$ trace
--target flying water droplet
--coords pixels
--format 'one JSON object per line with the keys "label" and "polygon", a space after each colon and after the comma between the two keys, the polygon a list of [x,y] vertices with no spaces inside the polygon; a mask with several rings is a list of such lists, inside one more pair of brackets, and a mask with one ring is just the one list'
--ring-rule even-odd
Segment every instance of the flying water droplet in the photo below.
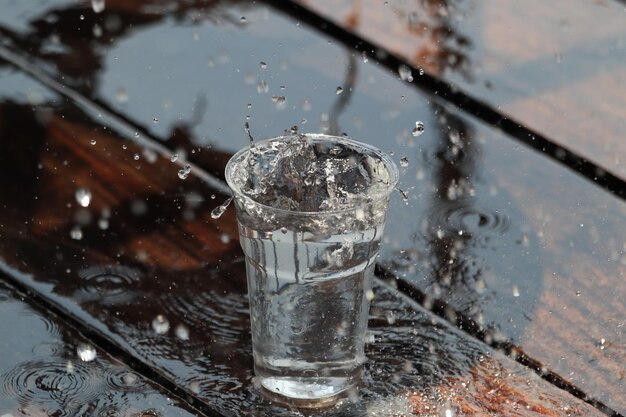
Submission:
{"label": "flying water droplet", "polygon": [[366,63],[368,62],[369,58],[366,52],[364,50],[361,55],[362,55],[363,62]]}
{"label": "flying water droplet", "polygon": [[133,159],[136,161],[138,161],[140,159],[140,155],[136,153],[133,155]]}
{"label": "flying water droplet", "polygon": [[183,180],[185,180],[188,176],[191,171],[191,166],[187,164],[184,168],[180,169],[178,172],[178,177]]}
{"label": "flying water droplet", "polygon": [[97,141],[95,139],[91,139],[90,142],[91,145],[96,145]]}
{"label": "flying water droplet", "polygon": [[273,95],[272,97],[272,101],[279,104],[284,102],[286,101],[286,97],[284,96],[279,96]]}
{"label": "flying water droplet", "polygon": [[415,137],[417,137],[421,135],[425,130],[424,123],[420,121],[416,121],[415,126],[415,127],[412,131],[412,135]]}
{"label": "flying water droplet", "polygon": [[79,358],[84,362],[88,362],[93,361],[96,357],[97,353],[95,348],[91,345],[82,343],[77,346],[77,353]]}
{"label": "flying water droplet", "polygon": [[520,292],[518,287],[516,286],[518,285],[514,285],[512,288],[512,293],[514,297],[518,297],[520,296]]}
{"label": "flying water droplet", "polygon": [[214,219],[218,219],[222,216],[233,199],[233,197],[230,197],[221,205],[215,208],[211,213],[211,217]]}
{"label": "flying water droplet", "polygon": [[268,84],[265,80],[261,80],[257,85],[257,93],[261,94],[263,93],[267,93],[269,92],[269,88]]}
{"label": "flying water droplet", "polygon": [[400,163],[401,167],[405,168],[409,166],[409,161],[407,157],[403,157],[400,159]]}
{"label": "flying water droplet", "polygon": [[183,324],[180,324],[176,326],[175,331],[175,335],[181,340],[185,341],[189,340],[189,331],[188,327]]}
{"label": "flying water droplet", "polygon": [[411,70],[407,65],[401,64],[398,68],[398,73],[401,79],[401,80],[411,82],[413,81],[413,78]]}
{"label": "flying water droplet", "polygon": [[267,63],[263,61],[262,60],[259,64],[261,69],[266,69],[267,67]]}
{"label": "flying water droplet", "polygon": [[243,16],[241,17],[240,18],[240,22],[242,23],[246,23],[246,18],[247,17]]}
{"label": "flying water droplet", "polygon": [[70,232],[70,237],[75,240],[81,240],[83,236],[83,233],[80,227],[78,226],[76,226],[72,228]]}
{"label": "flying water droplet", "polygon": [[155,117],[153,117],[153,119],[152,119],[154,124],[158,124],[159,122],[159,118]]}
{"label": "flying water droplet", "polygon": [[155,333],[159,334],[159,335],[167,333],[170,327],[170,324],[167,318],[163,315],[159,314],[153,319],[152,324],[152,329],[153,329]]}
{"label": "flying water droplet", "polygon": [[95,13],[101,13],[105,8],[105,0],[91,0],[91,4],[92,8]]}
{"label": "flying water droplet", "polygon": [[126,90],[122,88],[121,88],[117,90],[116,95],[116,100],[121,103],[124,103],[128,101],[128,94]]}
{"label": "flying water droplet", "polygon": [[344,91],[342,87],[340,86],[339,85],[336,89],[335,93],[338,95],[340,95]]}
{"label": "flying water droplet", "polygon": [[80,188],[76,191],[75,196],[76,200],[80,206],[84,207],[88,207],[91,201],[92,195],[91,191],[85,188]]}
{"label": "flying water droplet", "polygon": [[173,154],[170,158],[171,162],[176,162],[178,159],[179,155],[177,154]]}

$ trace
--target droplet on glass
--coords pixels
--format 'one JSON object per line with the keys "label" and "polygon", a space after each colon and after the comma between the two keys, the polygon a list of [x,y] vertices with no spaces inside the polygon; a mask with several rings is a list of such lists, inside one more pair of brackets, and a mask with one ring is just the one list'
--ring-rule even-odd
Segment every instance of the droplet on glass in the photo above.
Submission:
{"label": "droplet on glass", "polygon": [[341,86],[339,86],[335,89],[337,90],[335,91],[338,96],[340,94],[343,93],[344,90],[343,89]]}
{"label": "droplet on glass", "polygon": [[160,334],[164,334],[168,332],[170,325],[170,324],[168,320],[164,315],[160,314],[153,319],[152,323],[152,327],[155,333]]}
{"label": "droplet on glass", "polygon": [[415,137],[417,137],[421,135],[424,131],[425,130],[424,123],[420,121],[416,121],[415,126],[415,127],[412,131],[412,135]]}
{"label": "droplet on glass", "polygon": [[97,352],[96,354],[96,349],[91,345],[82,343],[77,346],[77,353],[79,358],[84,362],[88,362],[92,361],[96,358]]}
{"label": "droplet on glass", "polygon": [[91,191],[85,188],[80,188],[76,190],[75,196],[76,200],[80,206],[84,207],[88,207],[90,203],[92,196]]}
{"label": "droplet on glass", "polygon": [[175,334],[179,339],[184,341],[189,340],[189,330],[187,326],[183,324],[180,324],[176,326],[175,330]]}
{"label": "droplet on glass", "polygon": [[91,2],[92,10],[96,13],[101,13],[105,8],[105,0],[91,0]]}

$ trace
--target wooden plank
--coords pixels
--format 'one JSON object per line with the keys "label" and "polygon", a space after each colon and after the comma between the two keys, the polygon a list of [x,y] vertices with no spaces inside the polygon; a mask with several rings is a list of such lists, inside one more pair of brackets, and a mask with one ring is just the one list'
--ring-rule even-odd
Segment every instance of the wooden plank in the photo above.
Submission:
{"label": "wooden plank", "polygon": [[[202,202],[191,216],[171,207],[177,203],[184,207],[184,195],[205,196],[211,192],[191,177],[184,181],[174,177],[169,160],[157,159],[153,164],[139,163],[129,156],[142,150],[110,134],[91,133],[97,144],[81,143],[92,124],[51,115],[42,121],[27,107],[5,104],[1,114],[12,114],[15,120],[29,121],[38,135],[19,136],[23,147],[37,150],[41,163],[21,163],[24,181],[12,186],[4,180],[2,192],[14,194],[13,198],[4,198],[0,209],[2,270],[21,285],[29,287],[75,319],[103,335],[188,393],[222,415],[292,415],[291,411],[262,399],[252,385],[251,352],[244,267],[234,236],[225,239],[223,234],[235,231],[235,220],[230,212],[216,222],[208,214],[214,201]],[[602,415],[597,410],[540,379],[536,374],[415,306],[391,289],[378,285],[371,313],[367,371],[361,397],[322,414],[327,415],[360,415],[365,412],[382,415],[439,415],[447,411],[467,415],[557,416],[574,415]],[[76,207],[75,189],[91,186],[91,203],[86,207]],[[76,212],[89,211],[92,221],[83,225],[81,238],[71,232],[77,219]],[[108,227],[97,232],[93,224],[100,215],[105,201],[111,212]],[[122,209],[140,198],[148,207],[143,221],[141,215]],[[4,123],[0,143],[14,143],[16,138],[8,134]],[[117,187],[124,182],[126,190],[112,193],[107,186]],[[152,204],[154,196],[170,196],[172,200],[164,199]],[[58,188],[63,183],[69,190]]]}
{"label": "wooden plank", "polygon": [[546,2],[539,0],[521,3],[513,0],[473,2],[430,1],[416,2],[387,2],[367,3],[355,0],[300,0],[302,4],[331,20],[405,59],[413,65],[448,81],[534,130],[593,161],[626,180],[626,146],[622,139],[626,124],[625,100],[626,94],[626,17],[623,4],[612,0],[593,2],[583,0]]}
{"label": "wooden plank", "polygon": [[166,393],[158,386],[111,357],[107,352],[92,345],[86,338],[50,312],[31,302],[28,297],[0,281],[0,334],[4,335],[0,343],[0,413],[4,416],[25,416],[80,415],[154,416],[159,415],[189,417],[199,415],[197,411],[190,408],[183,402]]}

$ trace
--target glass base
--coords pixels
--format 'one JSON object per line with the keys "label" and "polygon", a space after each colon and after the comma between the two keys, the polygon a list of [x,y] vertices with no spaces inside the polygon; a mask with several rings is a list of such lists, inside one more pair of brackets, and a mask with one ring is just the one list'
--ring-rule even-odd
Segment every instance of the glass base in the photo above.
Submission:
{"label": "glass base", "polygon": [[261,377],[257,376],[254,383],[263,391],[265,395],[276,401],[303,408],[322,408],[334,405],[339,399],[344,397],[350,389],[355,387],[354,378],[342,377]]}

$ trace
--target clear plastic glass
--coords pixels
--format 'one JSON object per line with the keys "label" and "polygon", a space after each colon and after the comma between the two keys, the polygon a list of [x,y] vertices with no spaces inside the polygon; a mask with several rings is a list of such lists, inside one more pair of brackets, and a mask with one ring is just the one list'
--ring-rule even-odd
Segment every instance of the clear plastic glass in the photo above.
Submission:
{"label": "clear plastic glass", "polygon": [[[398,179],[397,167],[387,155],[367,145],[344,138],[319,134],[308,134],[306,140],[333,144],[337,143],[356,151],[359,156],[376,158],[386,170],[384,186],[355,200],[353,204],[334,211],[301,212],[274,208],[257,202],[242,191],[242,182],[235,171],[246,167],[240,162],[251,152],[249,147],[235,154],[226,168],[226,179],[233,191],[239,226],[239,234],[246,261],[255,375],[255,382],[261,390],[275,399],[302,407],[318,407],[333,403],[358,385],[365,360],[364,345],[375,260],[379,251],[389,197]],[[285,140],[290,138],[273,138],[255,145],[261,148],[270,141]]]}

